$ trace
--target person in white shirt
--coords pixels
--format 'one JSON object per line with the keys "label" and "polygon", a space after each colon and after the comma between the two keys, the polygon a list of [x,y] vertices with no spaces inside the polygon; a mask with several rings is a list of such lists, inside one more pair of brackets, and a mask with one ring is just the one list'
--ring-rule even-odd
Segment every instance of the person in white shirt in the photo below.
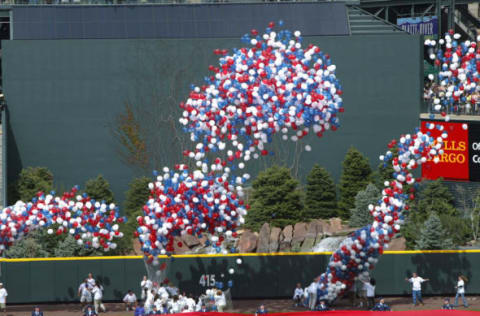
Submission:
{"label": "person in white shirt", "polygon": [[418,276],[417,273],[413,273],[411,278],[410,279],[406,278],[405,280],[411,283],[412,283],[412,291],[413,305],[417,306],[417,299],[421,305],[424,305],[422,298],[421,291],[421,283],[429,281],[429,279],[425,279],[421,277]]}
{"label": "person in white shirt", "polygon": [[295,288],[293,296],[294,306],[297,307],[301,302],[304,296],[304,292],[302,288],[300,283],[297,283],[297,287]]}
{"label": "person in white shirt", "polygon": [[0,283],[0,310],[2,310],[5,314],[6,312],[6,306],[8,293],[6,289],[3,287],[3,283]]}
{"label": "person in white shirt", "polygon": [[154,290],[149,290],[147,294],[145,302],[144,307],[146,314],[150,313],[152,311],[155,299],[155,294]]}
{"label": "person in white shirt", "polygon": [[455,307],[458,307],[458,300],[459,296],[461,296],[464,307],[467,308],[468,306],[468,304],[465,298],[465,284],[467,280],[467,278],[462,275],[461,274],[458,278],[456,289],[457,291],[455,298]]}
{"label": "person in white shirt", "polygon": [[375,290],[376,282],[374,278],[371,278],[369,282],[363,281],[364,287],[366,291],[367,303],[367,308],[368,310],[372,309],[375,305]]}
{"label": "person in white shirt", "polygon": [[152,288],[153,286],[153,285],[152,281],[147,278],[147,276],[144,276],[142,281],[141,282],[141,299],[144,300],[146,299],[148,294]]}
{"label": "person in white shirt", "polygon": [[217,311],[219,312],[223,312],[223,311],[226,306],[226,299],[224,293],[220,290],[218,290],[214,296],[215,304],[217,307]]}
{"label": "person in white shirt", "polygon": [[92,273],[89,273],[88,276],[87,281],[89,285],[89,289],[93,289],[94,285],[95,287],[96,282],[94,278],[93,277]]}
{"label": "person in white shirt", "polygon": [[90,290],[90,286],[86,278],[83,283],[80,284],[78,291],[78,295],[80,298],[80,302],[82,306],[82,310],[83,312],[86,308],[86,306],[91,304],[92,300],[92,296]]}
{"label": "person in white shirt", "polygon": [[312,310],[314,310],[316,306],[317,296],[317,288],[318,278],[315,278],[308,288],[309,299],[308,300],[309,309]]}
{"label": "person in white shirt", "polygon": [[95,284],[95,285],[92,290],[93,297],[94,301],[94,308],[96,313],[98,314],[100,309],[104,312],[107,310],[102,302],[103,294],[103,287],[99,284]]}
{"label": "person in white shirt", "polygon": [[128,290],[127,294],[124,296],[123,301],[125,305],[126,311],[128,311],[133,310],[137,302],[137,299],[135,294],[132,290]]}

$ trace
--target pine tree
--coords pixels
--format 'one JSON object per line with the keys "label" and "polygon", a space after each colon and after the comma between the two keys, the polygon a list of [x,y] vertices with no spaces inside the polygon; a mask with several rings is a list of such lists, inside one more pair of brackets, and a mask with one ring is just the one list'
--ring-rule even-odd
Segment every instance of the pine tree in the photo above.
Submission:
{"label": "pine tree", "polygon": [[452,194],[443,183],[441,178],[435,181],[431,181],[419,192],[418,197],[413,206],[411,214],[415,214],[415,220],[425,220],[429,216],[430,212],[435,212],[439,215],[444,215],[457,216],[458,214],[456,209],[454,206],[454,198]]}
{"label": "pine tree", "polygon": [[114,196],[112,191],[111,191],[109,183],[102,175],[98,175],[95,179],[90,179],[86,182],[85,187],[85,191],[89,196],[89,197],[98,201],[104,201],[108,204],[114,202]]}
{"label": "pine tree", "polygon": [[39,242],[33,237],[28,236],[18,241],[5,252],[5,256],[8,258],[28,258],[47,257],[50,255]]}
{"label": "pine tree", "polygon": [[372,182],[372,171],[368,159],[363,156],[357,149],[351,147],[346,155],[342,165],[343,167],[342,174],[340,180],[339,188],[340,198],[338,203],[339,213],[343,219],[347,219],[350,215],[350,211],[354,206],[354,200],[357,193],[365,188],[368,183]]}
{"label": "pine tree", "polygon": [[367,225],[372,223],[373,218],[368,208],[370,204],[376,205],[378,201],[381,196],[381,191],[373,184],[371,183],[367,185],[366,189],[359,192],[355,197],[355,208],[352,209],[349,224],[352,227],[359,227]]}
{"label": "pine tree", "polygon": [[246,217],[246,227],[256,230],[264,223],[267,222],[274,226],[282,227],[304,220],[303,213],[302,193],[297,188],[299,182],[290,175],[290,170],[284,167],[274,166],[258,174],[252,185],[253,190],[250,203],[251,207]]}
{"label": "pine tree", "polygon": [[29,167],[22,170],[18,178],[17,186],[18,198],[25,202],[30,201],[40,191],[44,192],[45,194],[49,194],[53,189],[53,176],[52,172],[48,169],[44,167]]}
{"label": "pine tree", "polygon": [[420,236],[416,244],[416,249],[423,250],[448,249],[453,249],[453,243],[451,239],[447,237],[448,235],[446,231],[443,227],[439,217],[436,213],[432,212],[429,216],[420,232]]}
{"label": "pine tree", "polygon": [[305,208],[304,215],[306,219],[329,218],[337,216],[337,210],[336,189],[335,184],[329,173],[323,168],[316,164],[313,167],[307,178],[305,202]]}

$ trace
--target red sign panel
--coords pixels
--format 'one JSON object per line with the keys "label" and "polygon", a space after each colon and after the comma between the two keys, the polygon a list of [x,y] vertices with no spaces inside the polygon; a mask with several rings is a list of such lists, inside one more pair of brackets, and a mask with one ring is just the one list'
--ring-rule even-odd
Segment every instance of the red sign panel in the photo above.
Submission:
{"label": "red sign panel", "polygon": [[[448,136],[444,141],[444,153],[439,156],[440,160],[437,164],[430,160],[422,166],[422,177],[429,179],[436,179],[440,177],[445,179],[460,180],[469,180],[469,144],[468,129],[464,129],[462,123],[454,123],[438,121],[421,121],[421,129],[423,133],[430,132],[431,136],[436,137],[440,136],[445,130],[448,134]],[[437,125],[441,125],[445,128],[442,132],[436,128]],[[430,129],[427,127],[431,124],[435,124],[435,129]]]}

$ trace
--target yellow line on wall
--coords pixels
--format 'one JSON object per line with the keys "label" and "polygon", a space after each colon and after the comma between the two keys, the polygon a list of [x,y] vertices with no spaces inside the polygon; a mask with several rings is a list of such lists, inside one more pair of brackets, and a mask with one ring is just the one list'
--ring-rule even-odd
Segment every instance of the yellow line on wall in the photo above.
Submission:
{"label": "yellow line on wall", "polygon": [[[233,257],[252,257],[275,256],[293,256],[330,255],[334,252],[281,252],[277,253],[251,253],[211,254],[196,254],[174,255],[171,257],[176,258],[200,258]],[[40,258],[0,258],[0,262],[31,262],[54,261],[74,261],[97,260],[112,260],[135,259],[142,259],[143,256],[100,256],[98,257],[62,257]],[[480,253],[480,249],[476,250],[430,250],[396,251],[385,251],[384,254],[396,255],[399,254],[424,254],[447,253]],[[162,255],[157,258],[164,259],[170,258],[166,255]]]}

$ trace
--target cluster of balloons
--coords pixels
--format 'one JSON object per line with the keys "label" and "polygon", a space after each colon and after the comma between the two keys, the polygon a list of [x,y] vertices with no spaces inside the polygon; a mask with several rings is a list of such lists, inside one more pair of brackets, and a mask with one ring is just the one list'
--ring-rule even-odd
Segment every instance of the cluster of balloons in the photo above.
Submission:
{"label": "cluster of balloons", "polygon": [[[179,122],[195,144],[194,149],[184,151],[184,155],[194,162],[195,170],[191,171],[184,165],[175,166],[176,171],[165,168],[162,175],[155,174],[156,179],[149,185],[150,197],[143,209],[143,216],[138,217],[139,228],[136,233],[142,245],[142,250],[152,260],[157,254],[169,254],[174,250],[176,242],[180,247],[182,242],[174,237],[190,234],[199,237],[208,232],[210,243],[218,253],[225,238],[236,235],[235,230],[244,220],[248,207],[242,203],[243,190],[242,184],[250,178],[248,174],[237,175],[249,160],[272,154],[268,146],[275,134],[281,134],[284,140],[298,141],[312,131],[320,137],[326,130],[336,130],[339,126],[338,114],[343,111],[342,88],[335,74],[336,67],[331,61],[329,55],[324,53],[315,45],[302,46],[301,32],[284,30],[275,31],[275,25],[272,21],[262,36],[255,29],[241,38],[249,46],[233,50],[231,54],[226,50],[215,49],[214,53],[220,56],[218,66],[210,66],[211,75],[205,78],[205,84],[198,87],[193,86],[187,101],[179,105],[183,111]],[[223,158],[208,159],[209,153]],[[311,146],[306,144],[304,149],[310,152]]]}
{"label": "cluster of balloons", "polygon": [[[477,42],[473,41],[468,41],[459,42],[460,35],[450,30],[438,43],[434,40],[427,39],[425,43],[430,53],[430,57],[439,71],[438,74],[437,82],[431,92],[432,108],[433,112],[440,113],[444,116],[448,113],[470,113],[476,102],[480,102],[480,34],[477,38]],[[435,80],[435,76],[431,73],[428,78],[432,81]]]}
{"label": "cluster of balloons", "polygon": [[125,222],[126,218],[119,216],[118,208],[113,203],[108,205],[103,201],[96,201],[85,194],[78,193],[78,187],[74,187],[70,192],[66,192],[61,196],[55,196],[55,191],[48,194],[40,192],[29,202],[18,201],[15,205],[4,208],[0,215],[0,253],[25,236],[30,232],[40,228],[46,228],[49,234],[57,234],[68,233],[76,239],[78,244],[87,247],[100,248],[106,251],[116,248],[115,238],[123,238],[123,233],[119,231],[119,224]]}
{"label": "cluster of balloons", "polygon": [[[415,184],[421,180],[413,178],[412,171],[422,164],[430,160],[438,162],[438,156],[443,153],[443,140],[448,135],[444,133],[438,138],[431,137],[429,132],[423,133],[417,130],[415,134],[401,136],[400,141],[394,140],[389,144],[389,148],[397,147],[398,155],[389,150],[385,155],[380,156],[380,160],[384,162],[386,167],[389,163],[393,168],[393,180],[385,182],[381,198],[376,205],[369,205],[369,209],[374,219],[373,223],[356,231],[342,242],[339,249],[334,252],[330,259],[326,272],[320,276],[318,292],[321,298],[332,302],[337,296],[342,295],[354,284],[355,279],[363,275],[368,276],[368,270],[373,269],[379,257],[392,238],[399,230],[404,221],[404,211],[408,211],[409,207],[407,202],[414,199],[414,192]],[[443,126],[439,125],[435,127],[441,130]]]}

